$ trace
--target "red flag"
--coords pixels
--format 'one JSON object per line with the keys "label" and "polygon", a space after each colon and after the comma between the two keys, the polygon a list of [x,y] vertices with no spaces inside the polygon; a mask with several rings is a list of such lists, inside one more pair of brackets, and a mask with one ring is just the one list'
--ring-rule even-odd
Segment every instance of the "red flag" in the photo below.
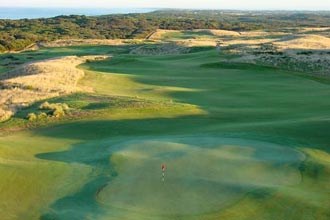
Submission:
{"label": "red flag", "polygon": [[166,166],[167,165],[163,164],[161,166],[162,171],[164,172],[166,170]]}

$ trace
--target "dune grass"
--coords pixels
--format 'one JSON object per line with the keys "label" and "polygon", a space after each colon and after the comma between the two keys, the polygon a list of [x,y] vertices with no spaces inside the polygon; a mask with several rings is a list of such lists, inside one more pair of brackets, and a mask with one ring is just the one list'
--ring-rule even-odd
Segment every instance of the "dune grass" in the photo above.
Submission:
{"label": "dune grass", "polygon": [[[329,103],[330,88],[327,84],[276,69],[242,64],[214,64],[227,55],[219,56],[214,49],[179,55],[146,56],[130,55],[120,52],[111,60],[86,63],[80,66],[87,75],[79,84],[93,87],[95,94],[75,94],[50,100],[54,102],[66,103],[85,115],[69,120],[64,119],[37,124],[34,129],[13,134],[2,134],[0,138],[0,169],[3,177],[0,181],[0,213],[3,219],[79,220],[84,219],[295,219],[328,219],[330,203],[328,198],[330,175],[329,132],[330,122]],[[88,53],[101,54],[107,51],[117,51],[116,47],[93,46],[53,49],[37,52],[45,56],[64,54],[83,54]],[[37,111],[37,104],[20,112],[11,121],[1,124],[2,129],[27,123],[23,116],[30,111]],[[168,165],[165,181],[161,180],[161,162]]]}

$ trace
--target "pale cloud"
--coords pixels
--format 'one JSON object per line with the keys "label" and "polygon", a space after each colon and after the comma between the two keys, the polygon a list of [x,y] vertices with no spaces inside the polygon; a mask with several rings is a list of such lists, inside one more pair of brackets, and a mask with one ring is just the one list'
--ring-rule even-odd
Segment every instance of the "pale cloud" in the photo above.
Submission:
{"label": "pale cloud", "polygon": [[330,10],[330,0],[258,0],[191,0],[187,1],[181,0],[51,0],[53,1],[45,0],[0,0],[0,6],[21,7],[64,7],[77,8],[82,7],[105,8],[123,8],[121,7],[130,8],[189,8],[212,9],[279,9],[298,10],[302,9],[307,10]]}

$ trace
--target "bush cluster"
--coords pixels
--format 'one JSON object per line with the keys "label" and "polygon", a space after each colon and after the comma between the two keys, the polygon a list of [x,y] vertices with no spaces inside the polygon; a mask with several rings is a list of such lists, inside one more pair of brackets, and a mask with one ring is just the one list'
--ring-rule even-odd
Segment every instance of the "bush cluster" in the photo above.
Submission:
{"label": "bush cluster", "polygon": [[30,121],[34,121],[38,119],[45,119],[49,117],[54,117],[59,118],[65,116],[67,112],[68,112],[70,108],[69,107],[66,103],[55,103],[43,102],[39,107],[40,110],[45,110],[48,112],[42,112],[38,114],[38,115],[34,113],[30,113],[27,115],[27,119]]}
{"label": "bush cluster", "polygon": [[49,110],[51,115],[55,117],[60,117],[65,116],[66,112],[69,110],[69,106],[65,103],[51,103],[45,102],[41,104],[39,108],[41,110]]}

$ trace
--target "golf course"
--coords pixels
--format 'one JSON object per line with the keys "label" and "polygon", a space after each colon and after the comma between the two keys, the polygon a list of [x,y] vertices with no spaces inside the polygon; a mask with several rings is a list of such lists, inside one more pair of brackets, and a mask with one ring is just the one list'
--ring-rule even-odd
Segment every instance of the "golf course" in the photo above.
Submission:
{"label": "golf course", "polygon": [[[163,53],[149,55],[144,51],[160,47],[154,43],[143,47],[123,45],[87,45],[43,48],[38,50],[12,54],[20,63],[38,62],[58,57],[108,55],[105,59],[87,60],[76,67],[85,74],[77,83],[77,90],[66,94],[50,96],[19,109],[10,119],[0,123],[0,220],[22,219],[57,220],[115,220],[119,219],[136,220],[201,220],[234,220],[272,220],[284,219],[297,220],[330,220],[330,81],[298,72],[256,64],[235,62],[236,55],[219,52],[213,47],[192,47],[188,53]],[[49,103],[65,103],[69,109],[66,115],[59,117],[39,118],[39,114],[46,112],[42,106],[45,101]],[[6,67],[0,67],[0,76],[7,71]],[[36,114],[37,118],[26,118],[29,113]],[[162,164],[167,164],[162,180]]]}

